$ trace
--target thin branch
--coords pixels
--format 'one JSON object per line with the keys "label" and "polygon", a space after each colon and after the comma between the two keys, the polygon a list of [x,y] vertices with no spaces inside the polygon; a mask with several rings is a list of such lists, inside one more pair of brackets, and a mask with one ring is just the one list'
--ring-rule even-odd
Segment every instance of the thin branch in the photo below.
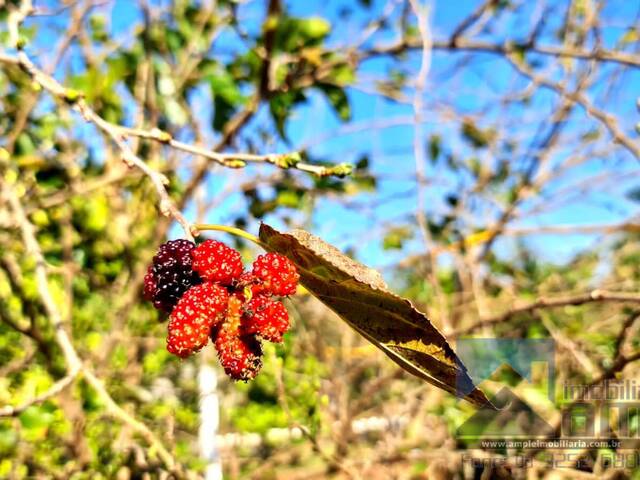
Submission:
{"label": "thin branch", "polygon": [[[418,25],[422,41],[421,66],[415,84],[415,91],[413,103],[414,117],[414,140],[413,144],[416,168],[416,175],[418,182],[424,182],[426,179],[426,158],[424,148],[422,141],[423,137],[422,122],[423,97],[426,86],[427,79],[431,64],[431,38],[430,29],[428,23],[428,7],[420,5],[417,0],[410,0],[411,6],[418,20]],[[425,200],[423,188],[418,188],[418,196],[416,216],[426,247],[429,248],[430,237],[424,211]]]}
{"label": "thin branch", "polygon": [[73,109],[81,114],[87,121],[92,123],[112,139],[121,152],[123,161],[130,167],[136,167],[149,177],[160,199],[160,210],[163,215],[170,216],[180,223],[188,239],[193,239],[190,224],[175,205],[171,199],[165,187],[169,182],[168,178],[161,173],[154,170],[135,154],[125,140],[123,134],[122,127],[108,122],[98,115],[83,99],[80,92],[64,87],[52,77],[36,67],[23,51],[18,51],[17,56],[13,57],[0,52],[0,63],[5,63],[17,65],[38,85],[62,101],[71,105]]}
{"label": "thin branch", "polygon": [[20,26],[24,21],[34,10],[31,0],[21,0],[17,6],[9,4],[9,13],[7,19],[7,26],[9,37],[9,45],[17,47],[21,44],[22,40],[20,37],[19,30]]}
{"label": "thin branch", "polygon": [[39,297],[46,313],[50,320],[55,333],[55,338],[63,353],[69,375],[74,375],[82,368],[82,363],[71,341],[64,328],[62,317],[49,288],[46,269],[46,262],[36,239],[34,227],[29,221],[17,195],[10,185],[5,184],[5,191],[7,195],[9,205],[21,230],[23,241],[28,253],[35,259],[35,273]]}
{"label": "thin branch", "polygon": [[559,329],[545,316],[540,319],[542,324],[547,330],[557,345],[567,350],[582,367],[585,371],[591,375],[595,375],[599,369],[589,357],[578,345],[575,341],[565,334]]}
{"label": "thin branch", "polygon": [[[171,454],[148,427],[134,418],[114,401],[103,384],[88,367],[84,365],[63,325],[62,316],[54,300],[48,283],[47,268],[44,257],[36,238],[34,227],[29,221],[18,196],[11,185],[4,183],[4,189],[9,205],[21,231],[24,244],[29,254],[35,258],[35,273],[39,298],[53,326],[56,343],[62,350],[70,382],[81,374],[92,387],[106,406],[108,413],[117,418],[143,437],[157,453],[167,468],[173,472],[179,466]],[[64,388],[64,381],[60,391]]]}
{"label": "thin branch", "polygon": [[577,234],[609,234],[621,232],[640,233],[640,224],[636,223],[617,223],[619,224],[569,225],[543,225],[535,227],[520,227],[506,228],[503,233],[506,235],[517,236],[522,236],[534,234],[574,235]]}
{"label": "thin branch", "polygon": [[75,374],[71,374],[67,375],[56,382],[45,392],[25,402],[18,406],[8,406],[0,407],[0,417],[10,417],[19,415],[28,408],[34,405],[39,404],[56,396],[73,383],[77,377],[79,371],[76,371]]}
{"label": "thin branch", "polygon": [[624,344],[626,338],[629,331],[634,324],[636,320],[640,319],[640,310],[636,310],[628,316],[623,325],[616,339],[614,346],[614,354],[616,357],[622,355],[622,348]]}
{"label": "thin branch", "polygon": [[[515,215],[522,202],[541,186],[541,179],[536,180],[535,176],[542,167],[548,163],[554,149],[558,144],[560,136],[567,125],[566,121],[574,107],[574,103],[563,96],[561,105],[552,118],[552,126],[536,150],[540,152],[535,154],[533,144],[530,148],[531,153],[526,155],[531,159],[516,189],[513,198],[502,212],[492,227],[487,230],[491,233],[477,255],[478,260],[484,259],[488,254],[497,238],[502,234],[505,228]],[[578,83],[575,91],[579,92],[588,78],[586,74]],[[543,123],[542,130],[546,129]]]}
{"label": "thin branch", "polygon": [[84,367],[83,374],[86,381],[91,385],[105,405],[108,413],[121,421],[144,438],[147,442],[152,450],[155,450],[162,461],[170,471],[175,471],[180,468],[173,456],[164,446],[155,434],[143,423],[139,421],[117,404],[108,392],[102,381],[91,371]]}
{"label": "thin branch", "polygon": [[282,154],[269,154],[235,153],[221,153],[198,146],[179,141],[171,137],[168,132],[157,129],[147,130],[124,127],[118,127],[123,135],[153,140],[167,145],[175,149],[211,160],[225,167],[236,169],[246,167],[245,162],[254,163],[267,163],[283,169],[294,168],[298,170],[316,175],[320,177],[334,175],[339,175],[337,165],[333,167],[328,167],[301,162],[299,152],[293,152]]}
{"label": "thin branch", "polygon": [[[171,148],[208,159],[228,168],[243,168],[246,162],[259,163],[267,163],[282,169],[295,169],[322,177],[327,176],[343,176],[349,174],[349,167],[344,164],[329,166],[314,165],[302,162],[299,152],[292,152],[281,154],[222,153],[203,147],[189,144],[176,140],[167,132],[156,128],[148,130],[126,127],[106,121],[93,110],[82,97],[81,92],[66,88],[49,75],[37,68],[24,52],[20,51],[16,57],[0,52],[0,63],[16,65],[23,69],[40,86],[58,98],[70,104],[88,121],[93,123],[110,137],[122,152],[124,161],[129,165],[138,167],[151,178],[156,188],[163,187],[167,182],[163,175],[150,169],[132,151],[124,141],[125,137],[136,137],[155,141],[167,145]],[[239,127],[243,125],[257,109],[255,102],[250,102],[251,106],[243,114],[232,120],[224,133],[218,148],[225,147]],[[161,200],[165,200],[161,194]]]}
{"label": "thin branch", "polygon": [[[452,44],[451,39],[441,39],[432,41],[432,49],[437,50],[470,51],[507,55],[518,49],[548,56],[571,58],[603,62],[611,62],[633,67],[640,67],[640,55],[598,48],[592,50],[564,45],[560,46],[555,45],[521,44],[513,42],[495,43],[461,38],[457,38]],[[408,50],[421,48],[421,39],[411,38],[384,46],[375,47],[363,53],[360,58],[366,58],[381,55],[388,55],[397,54]]]}
{"label": "thin branch", "polygon": [[[428,252],[432,251],[432,239],[425,214],[425,207],[426,203],[425,192],[427,160],[423,143],[424,134],[423,129],[423,98],[431,65],[431,32],[429,24],[429,6],[420,4],[418,0],[410,0],[411,7],[417,19],[422,44],[420,70],[416,79],[413,101],[414,123],[414,131],[413,146],[415,161],[416,178],[418,183],[416,209],[415,214],[425,248]],[[445,333],[450,329],[446,306],[447,302],[436,274],[437,270],[436,257],[428,253],[430,264],[429,274],[430,280],[435,289],[438,301],[439,313]]]}
{"label": "thin branch", "polygon": [[602,290],[594,290],[586,294],[556,298],[552,298],[542,297],[531,303],[513,308],[505,313],[495,316],[483,319],[471,326],[454,332],[451,336],[458,337],[469,334],[481,328],[492,326],[505,322],[517,315],[534,311],[539,309],[581,305],[589,303],[601,303],[608,302],[640,304],[640,294],[620,292],[613,292]]}
{"label": "thin branch", "polygon": [[559,83],[553,81],[537,74],[525,63],[516,58],[513,54],[509,53],[506,57],[514,67],[517,70],[523,75],[531,79],[533,82],[553,91],[560,95],[564,98],[579,105],[591,116],[598,120],[609,132],[615,142],[619,143],[627,149],[636,159],[640,160],[640,144],[628,137],[620,127],[615,117],[595,107],[585,95],[579,91],[571,92]]}
{"label": "thin branch", "polygon": [[479,5],[477,9],[464,19],[456,28],[451,36],[450,43],[455,45],[460,37],[479,19],[481,18],[488,9],[493,8],[498,4],[498,0],[486,0],[485,2]]}
{"label": "thin branch", "polygon": [[[564,224],[560,225],[545,225],[526,227],[514,227],[504,228],[501,234],[504,236],[510,236],[514,237],[538,235],[586,235],[609,234],[624,232],[633,233],[640,233],[640,224],[623,222],[615,224],[571,225]],[[472,233],[468,235],[460,240],[444,245],[439,245],[432,249],[430,254],[435,255],[440,255],[449,252],[454,252],[464,248],[468,249],[475,246],[485,243],[493,236],[495,230],[489,229]],[[425,259],[426,255],[422,253],[413,255],[406,257],[396,265],[401,268],[406,268],[414,266],[417,262]]]}

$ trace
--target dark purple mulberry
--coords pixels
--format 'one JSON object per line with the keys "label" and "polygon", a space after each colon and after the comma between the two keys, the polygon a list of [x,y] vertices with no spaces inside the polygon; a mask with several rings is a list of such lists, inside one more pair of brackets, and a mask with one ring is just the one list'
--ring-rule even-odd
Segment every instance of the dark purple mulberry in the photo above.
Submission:
{"label": "dark purple mulberry", "polygon": [[144,278],[144,282],[143,297],[147,300],[152,301],[154,297],[157,288],[155,278],[153,271],[153,265],[150,265]]}
{"label": "dark purple mulberry", "polygon": [[191,252],[195,247],[195,243],[182,239],[167,242],[160,246],[158,253],[153,257],[153,264],[145,277],[145,286],[144,293],[146,298],[151,297],[155,308],[170,313],[185,292],[191,287],[201,283],[201,279],[197,273],[193,271],[192,266]]}

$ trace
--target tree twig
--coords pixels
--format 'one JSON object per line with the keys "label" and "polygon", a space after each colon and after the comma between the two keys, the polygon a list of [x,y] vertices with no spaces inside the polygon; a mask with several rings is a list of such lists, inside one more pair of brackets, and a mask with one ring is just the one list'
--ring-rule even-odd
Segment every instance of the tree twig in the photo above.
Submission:
{"label": "tree twig", "polygon": [[594,290],[585,294],[558,298],[552,298],[542,297],[533,302],[520,306],[515,307],[505,313],[491,317],[483,319],[468,327],[453,332],[452,336],[457,337],[469,334],[481,328],[492,326],[505,322],[518,314],[528,313],[543,308],[551,308],[582,305],[588,303],[601,303],[605,302],[628,303],[640,304],[640,294],[620,292],[614,292],[603,290]]}
{"label": "tree twig", "polygon": [[[47,272],[47,267],[44,256],[36,239],[34,227],[29,221],[18,196],[11,185],[4,183],[4,189],[12,212],[19,226],[26,249],[35,259],[35,272],[38,295],[52,325],[56,342],[62,350],[67,370],[67,377],[70,384],[80,373],[93,388],[107,408],[108,413],[117,418],[143,437],[156,452],[169,471],[175,471],[179,466],[171,454],[148,427],[137,420],[116,403],[108,392],[103,384],[88,367],[84,365],[63,325],[62,316],[54,300],[48,283]],[[59,393],[67,386],[65,382],[58,382],[53,394]]]}
{"label": "tree twig", "polygon": [[640,317],[640,310],[634,310],[626,319],[618,335],[614,344],[614,356],[620,356],[622,353],[622,348],[624,344],[626,338],[629,331],[634,324]]}
{"label": "tree twig", "polygon": [[415,90],[413,99],[414,127],[413,149],[414,153],[416,177],[418,183],[416,209],[415,214],[425,248],[430,261],[429,278],[434,287],[438,301],[439,317],[442,322],[445,335],[450,329],[447,308],[446,298],[436,274],[437,270],[437,257],[431,253],[433,240],[427,222],[425,214],[425,207],[426,203],[425,192],[427,161],[423,141],[424,136],[422,122],[423,98],[431,65],[431,32],[429,24],[429,6],[420,4],[417,0],[410,0],[411,7],[417,19],[422,44],[420,69],[415,84]]}
{"label": "tree twig", "polygon": [[564,98],[579,105],[591,116],[600,122],[610,133],[614,141],[625,147],[636,159],[640,160],[640,144],[628,137],[620,127],[615,117],[595,107],[587,97],[578,90],[571,92],[559,83],[553,81],[535,73],[526,63],[516,58],[513,54],[509,53],[506,57],[518,72],[540,85],[555,92]]}
{"label": "tree twig", "polygon": [[[134,155],[129,146],[123,143],[125,137],[136,137],[158,142],[180,151],[202,157],[229,168],[241,168],[245,166],[245,162],[270,164],[282,169],[295,169],[318,176],[343,176],[349,173],[349,169],[344,163],[331,166],[313,165],[302,161],[299,152],[259,154],[247,153],[221,153],[208,148],[190,144],[174,139],[168,132],[155,128],[149,130],[126,127],[106,121],[91,108],[82,97],[81,92],[64,87],[52,77],[37,67],[22,50],[15,56],[0,52],[0,63],[16,65],[23,69],[36,83],[56,97],[70,104],[88,121],[95,124],[98,128],[106,133],[122,151],[124,161],[141,169],[148,175],[149,168],[142,168],[139,163],[145,163]],[[229,144],[229,137],[242,126],[256,109],[257,105],[245,109],[245,113],[232,120],[223,133],[223,138],[215,148],[220,149]],[[163,174],[154,172],[158,177]],[[161,177],[161,182],[166,183]],[[256,103],[250,100],[250,104]]]}
{"label": "tree twig", "polygon": [[[481,52],[505,55],[517,50],[529,51],[548,56],[572,58],[604,62],[611,62],[633,67],[640,67],[640,55],[598,48],[592,50],[564,45],[519,44],[509,41],[502,43],[494,43],[486,41],[458,38],[452,44],[451,39],[435,39],[432,44],[433,50],[444,50]],[[416,38],[407,39],[384,46],[375,47],[364,53],[360,58],[367,58],[372,56],[397,54],[407,50],[421,48],[421,40]]]}
{"label": "tree twig", "polygon": [[19,415],[31,406],[39,404],[56,396],[73,383],[77,377],[79,370],[77,370],[67,375],[56,382],[45,392],[17,406],[8,406],[0,407],[0,417],[6,417]]}
{"label": "tree twig", "polygon": [[36,67],[23,50],[18,52],[15,58],[0,52],[0,63],[18,65],[35,83],[58,99],[70,105],[73,109],[81,114],[85,120],[94,124],[98,129],[102,131],[114,142],[121,152],[123,161],[130,167],[136,167],[144,173],[152,182],[160,199],[159,209],[164,215],[172,217],[181,225],[188,239],[193,239],[190,224],[176,206],[165,188],[169,181],[167,177],[152,168],[135,154],[125,140],[122,127],[108,122],[98,115],[85,101],[79,91],[66,88],[52,77]]}
{"label": "tree twig", "polygon": [[[344,176],[352,172],[348,164],[339,164],[332,166],[313,165],[303,162],[299,153],[273,154],[262,155],[247,153],[219,153],[213,150],[179,141],[173,138],[169,133],[156,128],[149,130],[125,127],[107,121],[95,112],[82,97],[81,92],[64,87],[54,78],[38,68],[29,58],[24,51],[19,50],[15,56],[0,52],[0,63],[18,66],[38,85],[82,115],[85,120],[93,124],[110,138],[121,152],[123,161],[129,166],[138,168],[150,179],[160,199],[159,207],[163,215],[172,217],[181,225],[187,238],[193,239],[191,225],[171,198],[166,189],[169,181],[166,176],[152,168],[134,153],[132,149],[126,141],[126,137],[136,137],[158,142],[180,151],[202,157],[229,168],[243,168],[247,162],[270,164],[283,169],[292,168],[321,177],[328,176]],[[242,125],[247,121],[248,116],[243,116],[236,121]],[[238,127],[234,127],[223,135],[227,138]],[[251,115],[258,106],[245,110]]]}
{"label": "tree twig", "polygon": [[475,10],[468,16],[456,27],[451,36],[450,39],[451,44],[456,45],[459,38],[479,19],[483,16],[488,9],[493,8],[497,5],[498,1],[496,0],[487,0],[479,5],[477,9]]}

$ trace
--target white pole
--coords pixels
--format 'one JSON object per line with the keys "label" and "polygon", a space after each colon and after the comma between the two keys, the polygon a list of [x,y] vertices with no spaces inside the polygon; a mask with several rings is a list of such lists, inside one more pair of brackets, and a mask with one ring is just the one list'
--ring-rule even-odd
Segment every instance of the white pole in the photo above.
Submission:
{"label": "white pole", "polygon": [[217,391],[217,377],[215,369],[209,364],[205,355],[201,355],[200,369],[198,376],[198,381],[200,397],[200,425],[198,434],[200,454],[207,462],[205,473],[205,480],[223,480],[221,459],[219,449],[217,443],[217,437],[220,423],[219,412],[219,399]]}

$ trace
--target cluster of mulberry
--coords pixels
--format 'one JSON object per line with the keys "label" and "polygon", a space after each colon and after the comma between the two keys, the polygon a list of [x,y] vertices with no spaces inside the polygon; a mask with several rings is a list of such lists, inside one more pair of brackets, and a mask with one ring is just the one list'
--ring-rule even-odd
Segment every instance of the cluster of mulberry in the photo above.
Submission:
{"label": "cluster of mulberry", "polygon": [[262,353],[261,340],[280,343],[289,327],[289,317],[286,309],[282,303],[273,298],[291,295],[295,293],[299,277],[295,265],[285,256],[275,253],[269,253],[258,256],[249,271],[244,271],[240,253],[221,242],[209,239],[197,246],[186,240],[175,240],[163,244],[154,258],[144,279],[144,297],[152,302],[155,307],[170,314],[167,339],[167,351],[181,358],[185,358],[202,349],[211,339],[216,347],[221,364],[228,376],[235,380],[249,380],[256,376],[262,365]]}

